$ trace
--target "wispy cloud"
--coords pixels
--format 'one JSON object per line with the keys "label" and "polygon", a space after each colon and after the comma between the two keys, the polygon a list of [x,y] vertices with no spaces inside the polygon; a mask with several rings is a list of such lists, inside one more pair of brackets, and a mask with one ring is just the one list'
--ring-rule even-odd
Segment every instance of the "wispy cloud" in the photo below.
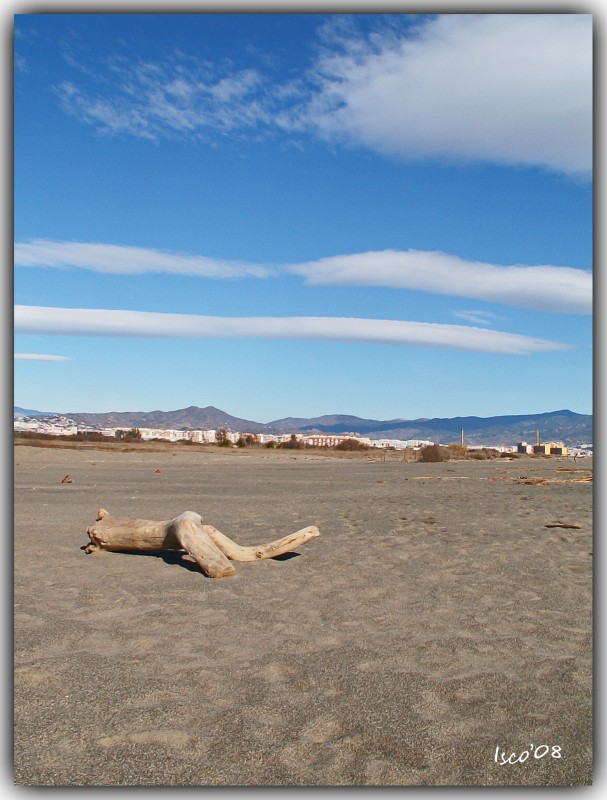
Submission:
{"label": "wispy cloud", "polygon": [[63,361],[70,360],[70,358],[65,356],[56,355],[40,354],[32,354],[14,353],[14,360],[27,360],[40,361],[59,362]]}
{"label": "wispy cloud", "polygon": [[270,271],[266,266],[210,258],[153,249],[100,243],[86,243],[37,239],[15,244],[14,257],[16,266],[33,267],[71,268],[85,269],[103,273],[135,275],[149,273],[163,273],[218,278],[268,277]]}
{"label": "wispy cloud", "polygon": [[462,319],[475,325],[492,326],[496,318],[503,319],[503,318],[491,312],[480,310],[463,310],[453,312],[453,314],[457,319]]}
{"label": "wispy cloud", "polygon": [[520,355],[541,352],[569,349],[567,344],[510,333],[463,326],[393,320],[322,317],[254,317],[234,318],[120,310],[60,308],[34,306],[15,306],[15,331],[22,333],[54,335],[171,338],[243,338],[326,340],[370,342],[403,345],[453,348],[478,352]]}
{"label": "wispy cloud", "polygon": [[382,30],[365,31],[352,19],[320,27],[321,56],[294,79],[286,81],[255,69],[232,69],[181,53],[170,60],[155,63],[115,58],[88,71],[94,77],[62,81],[55,89],[65,112],[100,130],[152,139],[181,136],[214,140],[218,135],[242,136],[305,133],[333,142],[358,145],[399,158],[489,162],[510,165],[532,165],[587,178],[592,166],[592,16],[581,14],[450,14],[393,17]]}
{"label": "wispy cloud", "polygon": [[107,72],[83,86],[66,79],[54,88],[65,112],[103,131],[156,140],[180,135],[195,138],[207,138],[212,134],[233,134],[254,129],[269,122],[274,105],[274,92],[267,90],[263,76],[253,68],[230,72],[220,65],[214,65],[191,56],[184,56],[179,60],[156,62],[132,62],[123,58],[111,60]]}
{"label": "wispy cloud", "polygon": [[15,70],[25,73],[29,73],[29,67],[26,59],[15,52],[14,60],[14,64]]}
{"label": "wispy cloud", "polygon": [[592,275],[584,270],[566,267],[548,266],[502,266],[466,260],[442,252],[385,250],[384,251],[335,256],[291,266],[290,271],[303,276],[310,285],[353,285],[389,287],[480,299],[535,310],[565,313],[592,313]]}

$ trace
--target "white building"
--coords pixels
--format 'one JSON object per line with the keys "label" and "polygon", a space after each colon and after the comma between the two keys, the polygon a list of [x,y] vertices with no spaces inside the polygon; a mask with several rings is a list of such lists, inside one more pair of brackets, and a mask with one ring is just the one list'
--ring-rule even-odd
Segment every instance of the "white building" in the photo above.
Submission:
{"label": "white building", "polygon": [[39,423],[37,420],[26,418],[22,419],[18,419],[14,420],[14,431],[21,431],[38,432],[39,427]]}
{"label": "white building", "polygon": [[308,446],[317,447],[332,447],[339,444],[345,440],[354,437],[349,437],[336,435],[318,434],[315,434],[305,437],[304,441]]}
{"label": "white building", "polygon": [[380,439],[372,440],[372,445],[377,448],[401,450],[408,449],[418,449],[425,446],[434,444],[434,443],[426,440],[405,440],[382,438]]}

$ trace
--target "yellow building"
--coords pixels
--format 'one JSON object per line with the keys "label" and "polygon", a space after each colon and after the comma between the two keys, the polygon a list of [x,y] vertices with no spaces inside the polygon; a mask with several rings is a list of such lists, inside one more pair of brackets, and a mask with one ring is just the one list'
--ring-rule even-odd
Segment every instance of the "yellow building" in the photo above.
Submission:
{"label": "yellow building", "polygon": [[562,456],[567,455],[567,447],[562,443],[558,443],[550,442],[552,443],[538,444],[533,447],[533,451],[535,454],[554,455],[558,455]]}

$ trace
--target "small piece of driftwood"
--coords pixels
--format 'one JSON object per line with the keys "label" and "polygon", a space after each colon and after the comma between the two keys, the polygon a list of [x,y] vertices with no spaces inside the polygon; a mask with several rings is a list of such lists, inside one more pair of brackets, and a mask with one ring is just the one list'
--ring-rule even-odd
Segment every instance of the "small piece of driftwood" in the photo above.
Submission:
{"label": "small piece of driftwood", "polygon": [[186,511],[171,520],[159,521],[121,517],[112,517],[106,509],[100,508],[97,513],[96,523],[86,529],[91,543],[84,549],[87,554],[102,550],[118,552],[129,551],[186,550],[208,577],[225,577],[236,573],[231,561],[254,561],[271,558],[291,551],[320,535],[318,527],[309,526],[278,540],[257,546],[240,546],[212,526],[203,524],[203,518],[195,512]]}

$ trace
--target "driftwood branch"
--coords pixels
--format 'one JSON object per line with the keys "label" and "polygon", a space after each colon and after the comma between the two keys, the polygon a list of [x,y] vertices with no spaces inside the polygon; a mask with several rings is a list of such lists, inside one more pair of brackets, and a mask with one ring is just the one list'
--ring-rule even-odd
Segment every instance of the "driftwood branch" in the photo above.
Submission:
{"label": "driftwood branch", "polygon": [[84,549],[88,554],[99,550],[116,551],[185,550],[191,555],[208,577],[224,577],[234,574],[235,570],[230,561],[253,561],[270,558],[290,551],[321,535],[317,526],[309,526],[276,541],[256,546],[241,546],[210,525],[204,525],[202,517],[195,512],[187,511],[171,520],[159,521],[121,517],[113,517],[101,507],[97,513],[96,523],[86,529],[91,543]]}

